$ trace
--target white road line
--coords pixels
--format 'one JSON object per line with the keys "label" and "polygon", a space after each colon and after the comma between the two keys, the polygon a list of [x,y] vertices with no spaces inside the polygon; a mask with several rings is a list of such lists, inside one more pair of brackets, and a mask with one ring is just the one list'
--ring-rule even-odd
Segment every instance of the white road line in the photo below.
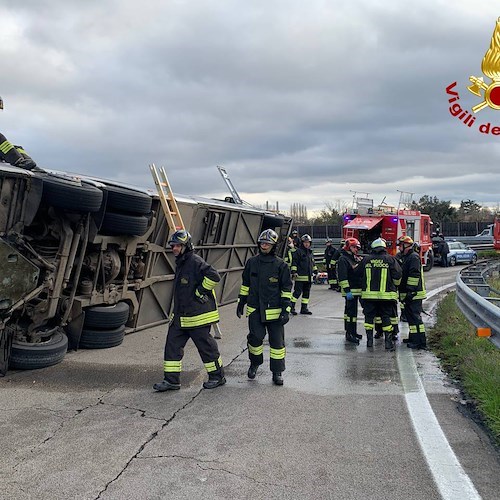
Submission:
{"label": "white road line", "polygon": [[[397,356],[398,365],[405,394],[405,398],[408,410],[419,444],[441,496],[445,500],[454,500],[458,498],[465,500],[480,500],[481,498],[470,479],[462,467],[443,432],[430,404],[418,372],[412,350],[406,349],[397,349]],[[456,285],[452,283],[441,287],[428,293],[429,298],[446,289]]]}

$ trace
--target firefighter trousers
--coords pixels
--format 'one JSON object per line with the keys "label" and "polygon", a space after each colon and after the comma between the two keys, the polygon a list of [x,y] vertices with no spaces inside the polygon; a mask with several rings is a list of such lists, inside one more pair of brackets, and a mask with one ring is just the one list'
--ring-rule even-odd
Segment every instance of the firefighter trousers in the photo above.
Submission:
{"label": "firefighter trousers", "polygon": [[267,332],[270,346],[270,370],[273,372],[281,372],[285,371],[285,356],[284,331],[284,327],[279,320],[272,321],[263,323],[260,318],[260,312],[257,310],[250,314],[248,318],[249,330],[250,332],[247,337],[247,341],[250,363],[255,366],[263,365],[263,341]]}
{"label": "firefighter trousers", "polygon": [[295,281],[293,293],[291,301],[293,308],[298,299],[302,294],[302,298],[301,303],[305,305],[309,303],[310,292],[311,288],[311,281]]}
{"label": "firefighter trousers", "polygon": [[198,351],[210,378],[221,378],[224,374],[222,362],[217,343],[210,334],[210,325],[203,326],[189,329],[181,329],[178,319],[174,319],[168,330],[164,353],[164,379],[173,384],[180,384],[180,374],[182,370],[182,360],[184,353],[184,348],[190,337],[192,339]]}
{"label": "firefighter trousers", "polygon": [[337,272],[336,266],[329,266],[327,270],[328,280],[328,284],[333,287],[337,287],[338,285]]}
{"label": "firefighter trousers", "polygon": [[360,297],[355,295],[353,299],[349,300],[345,299],[344,318],[344,324],[345,330],[347,334],[353,335],[357,333],[357,323],[358,307],[358,303],[362,305]]}
{"label": "firefighter trousers", "polygon": [[394,305],[395,301],[391,300],[375,300],[365,299],[363,302],[363,306],[365,318],[365,322],[364,324],[367,335],[372,335],[375,327],[375,318],[378,317],[381,319],[382,329],[383,333],[393,333],[393,325],[391,319],[394,312]]}
{"label": "firefighter trousers", "polygon": [[404,309],[409,327],[409,338],[408,342],[424,346],[426,345],[425,326],[422,320],[421,314],[422,312],[422,300],[412,300],[404,303]]}

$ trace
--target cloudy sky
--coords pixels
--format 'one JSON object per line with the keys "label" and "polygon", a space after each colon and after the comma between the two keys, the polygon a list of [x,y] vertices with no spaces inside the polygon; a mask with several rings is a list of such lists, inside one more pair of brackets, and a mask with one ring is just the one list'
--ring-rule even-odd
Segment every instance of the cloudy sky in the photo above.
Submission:
{"label": "cloudy sky", "polygon": [[0,7],[0,93],[6,106],[0,117],[0,130],[13,142],[24,146],[41,167],[85,173],[146,187],[153,186],[147,164],[165,165],[175,192],[220,197],[229,194],[215,166],[224,165],[242,198],[253,203],[278,202],[284,210],[293,202],[304,203],[310,212],[357,195],[397,204],[400,191],[413,192],[416,199],[426,194],[456,203],[469,198],[491,208],[500,204],[500,135],[480,134],[478,125],[500,126],[500,110],[483,109],[470,129],[450,113],[446,86],[456,81],[462,109],[469,109],[483,100],[467,91],[469,75],[483,76],[481,64],[500,13],[499,0],[464,1],[426,0],[238,0],[2,0]]}

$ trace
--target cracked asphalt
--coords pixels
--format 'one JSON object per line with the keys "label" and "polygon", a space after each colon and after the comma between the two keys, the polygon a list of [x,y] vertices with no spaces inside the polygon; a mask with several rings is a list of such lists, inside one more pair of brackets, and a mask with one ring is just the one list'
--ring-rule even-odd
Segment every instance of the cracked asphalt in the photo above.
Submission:
{"label": "cracked asphalt", "polygon": [[[386,353],[380,341],[369,351],[362,340],[360,347],[345,344],[343,332],[343,302],[339,294],[319,285],[313,287],[310,306],[314,314],[310,317],[294,316],[286,327],[287,366],[283,388],[272,385],[268,359],[269,351],[265,344],[265,362],[254,381],[247,380],[246,321],[235,318],[235,305],[221,308],[222,340],[218,341],[226,368],[227,385],[210,391],[200,388],[206,375],[193,343],[189,343],[183,360],[182,390],[159,394],[152,390],[153,383],[162,379],[162,358],[166,327],[158,327],[127,335],[122,345],[108,350],[84,350],[68,353],[62,364],[42,370],[10,372],[0,382],[0,499],[219,499],[223,498],[282,499],[441,499],[409,419],[395,353]],[[482,428],[461,411],[460,396],[452,382],[440,370],[437,361],[429,351],[414,354],[420,377],[440,425],[461,464],[483,499],[497,499],[500,482],[500,459]],[[456,269],[435,269],[426,274],[428,290],[453,282]],[[362,333],[362,320],[358,322],[358,333]]]}

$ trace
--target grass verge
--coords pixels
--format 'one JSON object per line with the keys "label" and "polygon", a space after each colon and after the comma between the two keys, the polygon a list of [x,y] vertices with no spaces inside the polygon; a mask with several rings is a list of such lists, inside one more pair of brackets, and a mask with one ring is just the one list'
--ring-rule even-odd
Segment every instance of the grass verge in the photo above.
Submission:
{"label": "grass verge", "polygon": [[475,408],[490,431],[497,446],[500,446],[500,352],[488,339],[476,337],[476,328],[469,323],[455,303],[456,293],[449,293],[440,303],[437,310],[437,321],[428,334],[429,345],[440,359],[443,367],[449,374],[460,382],[467,397],[474,400]]}

